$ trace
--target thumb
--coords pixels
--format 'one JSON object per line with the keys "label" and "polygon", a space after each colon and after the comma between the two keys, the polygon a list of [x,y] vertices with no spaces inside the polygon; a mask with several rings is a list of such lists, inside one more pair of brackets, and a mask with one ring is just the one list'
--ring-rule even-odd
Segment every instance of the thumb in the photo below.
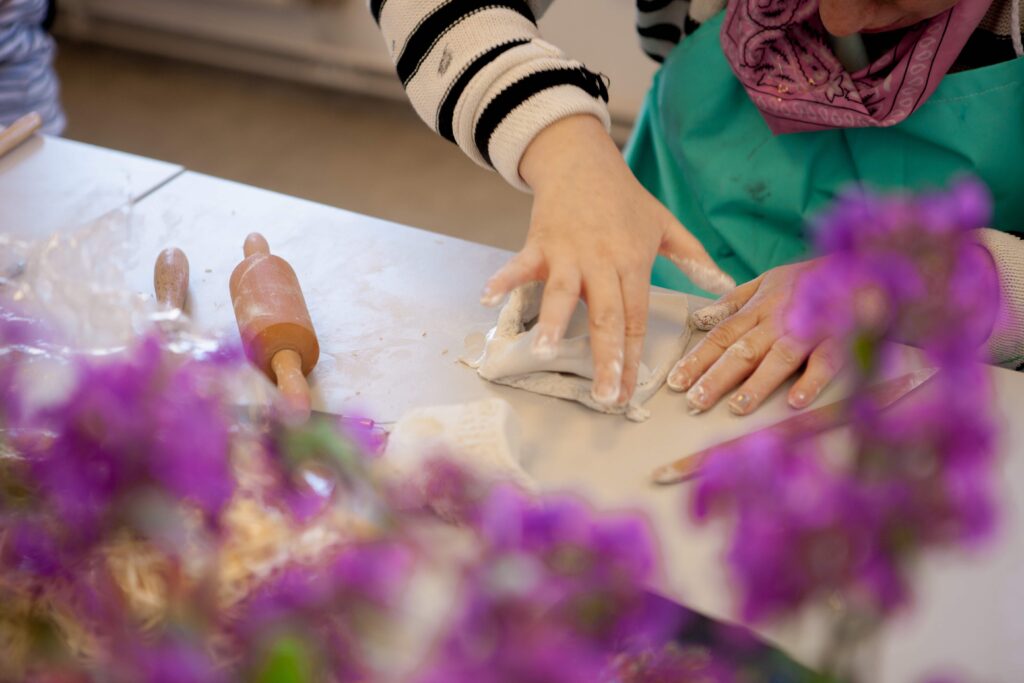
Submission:
{"label": "thumb", "polygon": [[697,286],[714,294],[723,295],[736,287],[735,280],[721,269],[713,260],[701,244],[691,233],[680,226],[667,229],[659,252],[668,259]]}

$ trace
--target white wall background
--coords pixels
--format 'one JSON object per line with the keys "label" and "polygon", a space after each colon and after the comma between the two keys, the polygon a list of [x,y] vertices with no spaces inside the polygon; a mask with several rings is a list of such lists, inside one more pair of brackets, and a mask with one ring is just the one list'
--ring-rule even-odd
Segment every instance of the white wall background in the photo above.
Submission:
{"label": "white wall background", "polygon": [[[392,97],[403,96],[389,58],[363,0],[62,0],[58,31],[72,37],[328,86]],[[541,24],[544,37],[611,79],[611,110],[620,135],[632,123],[656,66],[640,51],[635,33],[632,0],[558,0]]]}

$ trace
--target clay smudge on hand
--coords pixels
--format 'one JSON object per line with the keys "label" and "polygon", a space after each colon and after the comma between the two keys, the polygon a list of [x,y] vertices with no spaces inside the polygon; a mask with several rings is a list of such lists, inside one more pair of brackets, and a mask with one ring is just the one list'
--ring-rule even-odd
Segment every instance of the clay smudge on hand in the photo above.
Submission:
{"label": "clay smudge on hand", "polygon": [[692,315],[692,321],[697,329],[703,331],[708,331],[736,312],[736,307],[730,303],[722,302],[718,302],[697,310]]}
{"label": "clay smudge on hand", "polygon": [[682,272],[688,276],[695,285],[709,292],[720,295],[727,293],[736,287],[736,283],[734,279],[718,268],[690,258],[680,258],[672,255],[670,259]]}

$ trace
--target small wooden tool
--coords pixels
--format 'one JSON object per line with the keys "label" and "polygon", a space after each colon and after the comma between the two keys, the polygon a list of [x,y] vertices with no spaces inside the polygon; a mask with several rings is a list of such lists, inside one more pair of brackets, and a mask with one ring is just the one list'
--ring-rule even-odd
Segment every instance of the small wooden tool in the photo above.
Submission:
{"label": "small wooden tool", "polygon": [[298,419],[308,419],[310,412],[310,391],[306,378],[318,361],[319,345],[296,274],[289,264],[278,256],[271,255],[267,242],[259,233],[251,233],[244,242],[245,259],[234,269],[230,279],[230,290],[234,309],[244,347],[250,360],[275,381]]}
{"label": "small wooden tool", "polygon": [[0,157],[2,157],[33,135],[42,125],[43,121],[41,116],[36,112],[31,112],[16,120],[0,132]]}
{"label": "small wooden tool", "polygon": [[[851,399],[843,399],[834,403],[801,413],[754,433],[771,432],[788,439],[811,437],[847,424],[850,418]],[[864,395],[872,400],[876,409],[886,409],[925,383],[938,371],[934,368],[925,368],[877,384],[867,389]],[[657,468],[651,475],[652,482],[661,485],[669,485],[689,480],[699,475],[702,466],[714,450],[732,445],[750,436],[748,434],[698,452]]]}
{"label": "small wooden tool", "polygon": [[172,247],[163,250],[157,257],[154,268],[154,288],[158,305],[165,310],[184,310],[189,284],[189,264],[184,252],[177,248]]}

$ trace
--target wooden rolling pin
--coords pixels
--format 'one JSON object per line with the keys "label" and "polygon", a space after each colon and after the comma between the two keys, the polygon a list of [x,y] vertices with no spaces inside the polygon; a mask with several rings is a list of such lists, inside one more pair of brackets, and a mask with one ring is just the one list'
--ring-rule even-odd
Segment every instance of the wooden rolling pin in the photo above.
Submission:
{"label": "wooden rolling pin", "polygon": [[189,281],[189,264],[186,256],[180,249],[172,247],[163,250],[158,256],[154,268],[154,289],[159,307],[164,310],[184,310]]}
{"label": "wooden rolling pin", "polygon": [[30,112],[15,121],[5,128],[0,131],[0,157],[5,155],[26,140],[42,126],[42,117],[36,112]]}
{"label": "wooden rolling pin", "polygon": [[310,412],[310,391],[306,378],[318,361],[319,345],[296,274],[287,261],[271,254],[266,240],[259,233],[251,233],[244,242],[245,259],[234,269],[230,279],[230,290],[235,314],[244,347],[249,358],[255,364],[277,384],[298,420],[308,419]]}

